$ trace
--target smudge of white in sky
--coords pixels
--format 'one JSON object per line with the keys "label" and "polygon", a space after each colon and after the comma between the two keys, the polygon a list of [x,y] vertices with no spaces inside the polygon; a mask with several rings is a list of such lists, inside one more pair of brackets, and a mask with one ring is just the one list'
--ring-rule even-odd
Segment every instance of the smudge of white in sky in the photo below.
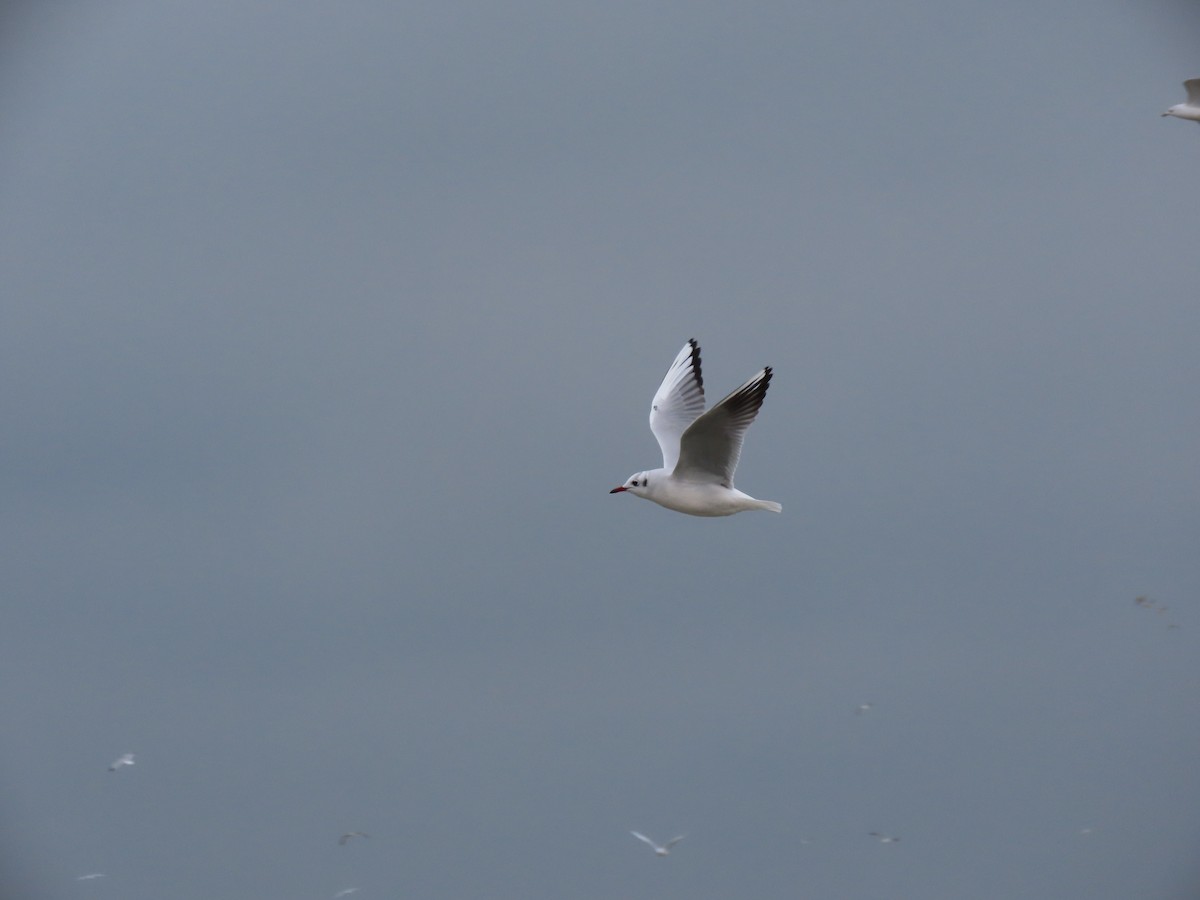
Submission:
{"label": "smudge of white in sky", "polygon": [[114,772],[124,766],[131,766],[135,764],[134,753],[126,753],[114,760],[108,767],[108,771]]}
{"label": "smudge of white in sky", "polygon": [[370,838],[370,835],[364,832],[358,831],[354,831],[345,833],[339,837],[338,842],[341,847],[348,843],[351,839],[355,837]]}
{"label": "smudge of white in sky", "polygon": [[668,855],[673,847],[685,838],[684,834],[673,838],[662,845],[657,844],[653,840],[642,834],[636,831],[630,831],[631,834],[651,847],[654,851],[656,855],[664,857]]}

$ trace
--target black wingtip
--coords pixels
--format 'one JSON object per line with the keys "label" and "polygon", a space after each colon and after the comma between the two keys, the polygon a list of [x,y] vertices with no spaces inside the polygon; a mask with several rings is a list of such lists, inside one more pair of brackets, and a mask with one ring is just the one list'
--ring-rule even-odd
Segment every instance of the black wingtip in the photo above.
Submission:
{"label": "black wingtip", "polygon": [[688,343],[691,348],[691,366],[695,376],[699,388],[703,391],[703,378],[701,365],[700,348],[698,342],[695,338],[689,338]]}

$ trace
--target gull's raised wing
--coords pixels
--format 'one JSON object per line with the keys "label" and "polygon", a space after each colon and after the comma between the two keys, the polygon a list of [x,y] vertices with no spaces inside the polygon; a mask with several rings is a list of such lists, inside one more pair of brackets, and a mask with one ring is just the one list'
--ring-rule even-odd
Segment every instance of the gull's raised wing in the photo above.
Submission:
{"label": "gull's raised wing", "polygon": [[1183,83],[1188,95],[1187,104],[1194,106],[1200,106],[1200,78],[1188,79]]}
{"label": "gull's raised wing", "polygon": [[679,459],[673,474],[687,481],[718,483],[732,489],[745,433],[754,420],[764,400],[772,375],[772,369],[768,366],[694,421],[684,432],[681,438]]}
{"label": "gull's raised wing", "polygon": [[663,457],[663,467],[669,471],[675,468],[680,455],[680,439],[687,428],[705,412],[705,402],[701,370],[700,349],[695,339],[689,339],[670,366],[653,399],[649,419],[650,427],[660,446]]}

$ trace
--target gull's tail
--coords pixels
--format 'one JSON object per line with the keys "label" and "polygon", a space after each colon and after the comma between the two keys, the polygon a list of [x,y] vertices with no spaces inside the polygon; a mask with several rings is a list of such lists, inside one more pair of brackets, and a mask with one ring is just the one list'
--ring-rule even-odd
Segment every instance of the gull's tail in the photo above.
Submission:
{"label": "gull's tail", "polygon": [[758,501],[758,508],[776,513],[782,513],[782,506],[780,503],[772,501]]}

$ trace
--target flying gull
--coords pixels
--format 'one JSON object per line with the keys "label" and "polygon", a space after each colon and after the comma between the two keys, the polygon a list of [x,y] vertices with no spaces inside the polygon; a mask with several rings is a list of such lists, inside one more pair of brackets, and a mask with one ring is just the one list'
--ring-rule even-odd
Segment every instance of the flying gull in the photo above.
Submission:
{"label": "flying gull", "polygon": [[1160,115],[1169,116],[1200,122],[1200,77],[1187,80],[1183,83],[1188,95],[1186,103],[1173,105]]}
{"label": "flying gull", "polygon": [[131,766],[135,764],[134,755],[133,753],[126,753],[121,756],[112,762],[108,768],[108,771],[114,772],[123,766]]}
{"label": "flying gull", "polygon": [[658,845],[654,841],[642,834],[636,831],[629,832],[637,838],[650,846],[658,856],[663,857],[667,856],[672,848],[678,843],[684,839],[684,835],[677,836],[662,845]]}
{"label": "flying gull", "polygon": [[699,345],[691,338],[675,358],[653,399],[649,417],[650,427],[662,451],[663,467],[637,473],[609,493],[629,492],[675,511],[696,516],[727,516],[746,510],[761,509],[779,513],[783,507],[778,502],[758,500],[734,488],[734,476],[746,432],[763,403],[773,373],[769,365],[706,412]]}

